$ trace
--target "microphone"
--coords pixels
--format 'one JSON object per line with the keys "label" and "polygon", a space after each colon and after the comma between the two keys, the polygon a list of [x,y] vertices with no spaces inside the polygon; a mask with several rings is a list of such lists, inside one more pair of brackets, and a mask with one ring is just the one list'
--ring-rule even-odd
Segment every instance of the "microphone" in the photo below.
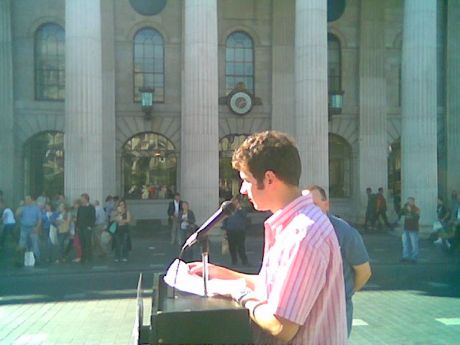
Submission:
{"label": "microphone", "polygon": [[236,211],[236,207],[234,202],[236,198],[229,201],[224,201],[219,209],[198,229],[187,239],[182,248],[182,251],[192,246],[204,238],[208,233],[211,230],[225,219]]}

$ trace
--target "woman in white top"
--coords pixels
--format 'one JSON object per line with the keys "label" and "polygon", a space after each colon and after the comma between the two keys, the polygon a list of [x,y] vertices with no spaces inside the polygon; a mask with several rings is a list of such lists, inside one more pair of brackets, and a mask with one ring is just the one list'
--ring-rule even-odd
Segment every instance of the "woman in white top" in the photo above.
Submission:
{"label": "woman in white top", "polygon": [[3,248],[7,237],[8,235],[12,236],[16,225],[16,221],[15,218],[14,213],[11,208],[7,207],[3,201],[0,201],[0,209],[4,209],[3,210],[2,216],[3,228],[0,241],[0,248]]}

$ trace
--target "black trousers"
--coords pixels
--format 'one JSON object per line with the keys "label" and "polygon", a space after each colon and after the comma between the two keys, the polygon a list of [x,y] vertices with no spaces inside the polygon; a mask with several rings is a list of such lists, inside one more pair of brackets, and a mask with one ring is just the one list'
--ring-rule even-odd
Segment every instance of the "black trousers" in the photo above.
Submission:
{"label": "black trousers", "polygon": [[386,216],[386,211],[382,210],[377,212],[377,216],[376,218],[379,223],[380,226],[381,222],[382,220],[384,224],[384,225],[390,228],[391,228],[391,226],[388,221],[387,214]]}
{"label": "black trousers", "polygon": [[248,262],[245,245],[245,231],[232,230],[234,231],[227,231],[227,237],[229,245],[229,249],[233,265],[238,262],[238,255],[243,264],[247,264]]}
{"label": "black trousers", "polygon": [[128,226],[124,225],[126,226],[118,226],[117,232],[116,232],[114,237],[113,237],[115,244],[115,255],[116,259],[118,259],[127,258],[130,249],[129,246],[129,230]]}
{"label": "black trousers", "polygon": [[84,262],[91,261],[93,257],[92,256],[92,230],[91,228],[87,228],[85,229],[79,229],[78,233],[79,233],[80,240],[81,244],[82,254],[81,262],[83,263]]}

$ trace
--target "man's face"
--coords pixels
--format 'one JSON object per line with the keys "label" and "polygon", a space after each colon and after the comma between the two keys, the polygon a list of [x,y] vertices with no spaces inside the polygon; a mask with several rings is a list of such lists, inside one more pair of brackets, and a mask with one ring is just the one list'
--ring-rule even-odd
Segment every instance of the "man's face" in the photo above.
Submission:
{"label": "man's face", "polygon": [[250,171],[244,169],[240,171],[240,176],[242,180],[242,184],[240,189],[240,193],[247,196],[249,200],[254,206],[256,210],[261,211],[265,211],[270,210],[270,199],[267,192],[265,188],[259,189],[258,186],[257,181]]}
{"label": "man's face", "polygon": [[329,201],[327,200],[323,200],[321,194],[318,190],[312,190],[310,192],[312,196],[314,204],[320,208],[324,213],[327,213],[329,210]]}
{"label": "man's face", "polygon": [[81,196],[80,201],[82,205],[86,205],[87,203],[87,201],[85,197]]}
{"label": "man's face", "polygon": [[176,195],[175,198],[176,201],[180,201],[180,195]]}
{"label": "man's face", "polygon": [[30,196],[26,196],[25,199],[25,204],[28,205],[32,203],[32,198]]}

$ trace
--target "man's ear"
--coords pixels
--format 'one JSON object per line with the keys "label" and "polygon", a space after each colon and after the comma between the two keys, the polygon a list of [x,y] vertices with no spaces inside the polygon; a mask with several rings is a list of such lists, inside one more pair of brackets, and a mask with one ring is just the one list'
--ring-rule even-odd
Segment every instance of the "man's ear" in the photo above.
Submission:
{"label": "man's ear", "polygon": [[274,172],[269,170],[265,172],[265,181],[267,185],[273,185],[278,179]]}

